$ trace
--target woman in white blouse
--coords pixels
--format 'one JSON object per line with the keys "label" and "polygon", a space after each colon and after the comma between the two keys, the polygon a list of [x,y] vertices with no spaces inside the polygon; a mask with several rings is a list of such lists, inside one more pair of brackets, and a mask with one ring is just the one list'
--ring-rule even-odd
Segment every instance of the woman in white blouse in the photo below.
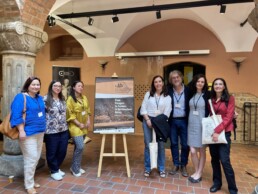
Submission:
{"label": "woman in white blouse", "polygon": [[[144,140],[145,145],[144,154],[144,163],[145,169],[144,176],[148,178],[151,172],[150,159],[150,155],[149,144],[152,140],[152,126],[151,119],[161,114],[165,114],[168,118],[172,109],[171,106],[171,98],[168,94],[166,87],[164,84],[164,80],[162,76],[159,75],[155,76],[154,75],[151,85],[150,91],[147,92],[142,103],[141,110],[141,114],[144,118],[143,122]],[[158,170],[162,178],[166,177],[165,168],[165,153],[164,142],[160,141],[158,141],[158,160],[157,162],[158,166]]]}

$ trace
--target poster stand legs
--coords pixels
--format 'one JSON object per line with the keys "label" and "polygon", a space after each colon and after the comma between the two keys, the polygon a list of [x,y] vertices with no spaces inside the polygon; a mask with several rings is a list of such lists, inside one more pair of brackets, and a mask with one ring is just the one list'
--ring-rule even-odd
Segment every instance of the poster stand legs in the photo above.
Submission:
{"label": "poster stand legs", "polygon": [[129,162],[128,153],[127,147],[126,134],[122,134],[123,137],[124,153],[116,153],[116,134],[112,134],[112,153],[104,153],[105,144],[106,136],[108,134],[103,134],[102,139],[100,154],[98,170],[97,177],[100,177],[101,173],[103,158],[104,157],[125,157],[126,166],[127,172],[127,176],[130,177],[131,177]]}

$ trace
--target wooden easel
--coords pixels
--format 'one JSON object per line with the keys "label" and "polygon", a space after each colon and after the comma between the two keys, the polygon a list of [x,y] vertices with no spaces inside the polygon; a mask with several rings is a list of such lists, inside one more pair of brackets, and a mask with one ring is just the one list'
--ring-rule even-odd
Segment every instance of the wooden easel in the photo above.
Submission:
{"label": "wooden easel", "polygon": [[98,170],[97,178],[98,177],[100,177],[101,173],[103,157],[125,157],[127,173],[128,178],[129,177],[131,177],[129,162],[128,156],[127,145],[126,138],[126,134],[121,134],[123,137],[124,153],[116,153],[116,134],[111,134],[112,136],[112,153],[104,153],[105,143],[107,133],[103,134],[101,135],[103,135],[102,138],[101,148],[100,155]]}

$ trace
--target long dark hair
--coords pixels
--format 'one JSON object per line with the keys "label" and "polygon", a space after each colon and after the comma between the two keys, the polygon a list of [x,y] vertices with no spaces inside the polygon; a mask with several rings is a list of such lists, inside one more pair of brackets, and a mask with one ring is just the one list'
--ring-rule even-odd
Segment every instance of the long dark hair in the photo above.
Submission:
{"label": "long dark hair", "polygon": [[[47,108],[52,107],[53,101],[53,89],[52,89],[54,84],[58,82],[61,84],[61,82],[56,80],[54,80],[49,84],[48,91],[46,101],[46,106]],[[59,100],[63,103],[65,102],[65,99],[62,93],[62,90],[58,95]]]}
{"label": "long dark hair", "polygon": [[153,77],[150,90],[150,96],[152,96],[153,97],[156,91],[154,84],[155,79],[157,78],[161,78],[161,79],[163,83],[163,85],[162,90],[160,96],[162,93],[165,97],[166,96],[168,95],[168,91],[167,88],[164,83],[164,78],[162,76],[158,75],[157,75]]}
{"label": "long dark hair", "polygon": [[190,90],[191,94],[192,95],[196,94],[197,90],[197,89],[196,85],[198,81],[200,78],[204,78],[205,82],[204,81],[204,86],[202,90],[203,94],[204,93],[208,91],[208,85],[207,80],[205,76],[206,75],[200,74],[196,74],[198,75],[195,75],[189,85]]}
{"label": "long dark hair", "polygon": [[[23,93],[27,92],[28,94],[28,89],[31,84],[34,80],[38,80],[40,84],[41,87],[41,82],[39,78],[34,76],[32,76],[28,78],[27,79],[24,84],[21,91]],[[36,93],[38,94],[41,92]]]}
{"label": "long dark hair", "polygon": [[78,83],[82,83],[83,87],[84,85],[85,84],[81,81],[77,80],[76,82],[75,80],[71,86],[70,96],[72,97],[75,102],[77,102],[77,100],[75,94],[74,88]]}
{"label": "long dark hair", "polygon": [[213,82],[212,84],[211,95],[212,98],[216,98],[216,92],[214,90],[214,84],[217,80],[221,80],[222,81],[225,88],[224,89],[222,93],[221,100],[222,101],[228,102],[230,97],[230,95],[227,87],[226,82],[223,78],[216,78]]}

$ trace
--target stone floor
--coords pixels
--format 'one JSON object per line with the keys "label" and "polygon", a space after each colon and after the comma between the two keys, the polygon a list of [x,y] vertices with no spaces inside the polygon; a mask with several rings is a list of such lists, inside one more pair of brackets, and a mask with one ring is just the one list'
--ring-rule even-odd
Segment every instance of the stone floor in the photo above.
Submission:
{"label": "stone floor", "polygon": [[[78,178],[71,175],[69,168],[73,151],[73,145],[69,145],[67,156],[63,164],[61,169],[67,173],[62,181],[55,181],[50,178],[47,166],[41,169],[36,172],[36,181],[42,185],[38,192],[48,194],[60,193],[64,194],[77,193],[105,194],[114,193],[118,194],[131,193],[166,194],[164,193],[183,194],[189,193],[204,194],[209,193],[209,188],[212,184],[210,158],[207,148],[207,162],[204,170],[203,181],[197,184],[193,184],[179,174],[173,176],[167,174],[167,178],[160,178],[155,170],[148,179],[143,176],[144,169],[143,164],[143,137],[135,135],[127,135],[127,140],[131,173],[131,178],[128,178],[126,173],[125,160],[122,156],[115,159],[111,157],[105,157],[103,160],[102,175],[97,179],[97,174],[101,141],[101,135],[89,133],[92,141],[86,145],[83,156],[82,167],[86,170],[86,174]],[[245,170],[258,170],[258,146],[248,145],[232,144],[231,157],[236,176],[237,185],[241,194],[252,193],[256,184],[258,184],[258,179],[246,174]],[[14,178],[13,183],[9,183],[8,177],[0,177],[0,193],[10,194],[15,193],[25,193],[22,178]],[[171,168],[171,157],[170,150],[166,149],[166,159],[167,157],[166,167],[167,173]],[[117,135],[117,152],[123,152],[123,147],[121,135]],[[112,145],[111,135],[109,135],[106,142],[105,152],[110,152]],[[217,194],[227,193],[227,184],[223,176],[223,186],[221,191],[217,192]],[[193,167],[189,160],[188,171],[192,173]],[[43,149],[42,157],[45,158],[45,149]]]}

